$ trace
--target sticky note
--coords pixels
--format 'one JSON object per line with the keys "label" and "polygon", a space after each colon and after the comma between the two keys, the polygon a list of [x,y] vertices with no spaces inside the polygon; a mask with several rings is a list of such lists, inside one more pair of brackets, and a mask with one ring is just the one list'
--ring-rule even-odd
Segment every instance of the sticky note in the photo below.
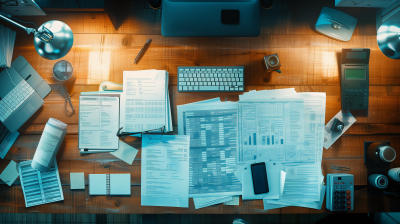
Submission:
{"label": "sticky note", "polygon": [[0,175],[0,179],[4,181],[8,186],[11,186],[18,177],[19,175],[17,168],[17,163],[15,163],[12,159],[11,161],[5,169]]}
{"label": "sticky note", "polygon": [[85,182],[84,173],[70,173],[70,185],[71,189],[85,189]]}
{"label": "sticky note", "polygon": [[129,164],[131,166],[138,152],[138,150],[131,146],[121,141],[119,141],[119,149],[114,152],[110,152],[111,154]]}

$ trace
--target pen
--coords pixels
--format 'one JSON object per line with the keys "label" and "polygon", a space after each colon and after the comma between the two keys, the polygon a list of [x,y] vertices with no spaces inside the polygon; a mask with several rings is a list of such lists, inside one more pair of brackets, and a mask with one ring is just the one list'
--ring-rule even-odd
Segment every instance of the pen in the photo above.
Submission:
{"label": "pen", "polygon": [[138,64],[137,63],[146,51],[151,42],[151,39],[148,39],[148,40],[144,45],[136,57],[134,61],[134,64]]}

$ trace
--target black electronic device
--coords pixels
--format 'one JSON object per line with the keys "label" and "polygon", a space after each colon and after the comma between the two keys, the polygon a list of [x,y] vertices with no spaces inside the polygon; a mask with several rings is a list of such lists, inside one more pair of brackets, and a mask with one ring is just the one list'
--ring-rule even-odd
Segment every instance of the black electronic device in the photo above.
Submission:
{"label": "black electronic device", "polygon": [[161,6],[162,2],[161,0],[149,0],[149,4],[151,8],[156,9],[157,9]]}
{"label": "black electronic device", "polygon": [[273,4],[273,0],[260,0],[260,2],[261,6],[265,9],[269,9],[271,8]]}
{"label": "black electronic device", "polygon": [[253,182],[254,194],[257,194],[268,193],[269,191],[267,176],[266,170],[266,166],[264,162],[260,163],[251,164],[251,170]]}
{"label": "black electronic device", "polygon": [[342,49],[341,74],[341,94],[342,110],[368,110],[369,84],[369,65],[370,49]]}

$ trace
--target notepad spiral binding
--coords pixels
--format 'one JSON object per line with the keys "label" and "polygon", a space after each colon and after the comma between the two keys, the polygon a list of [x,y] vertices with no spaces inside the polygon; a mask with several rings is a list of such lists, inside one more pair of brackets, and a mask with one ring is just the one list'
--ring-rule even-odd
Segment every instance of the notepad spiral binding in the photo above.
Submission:
{"label": "notepad spiral binding", "polygon": [[110,174],[107,174],[106,177],[106,183],[107,195],[110,195]]}

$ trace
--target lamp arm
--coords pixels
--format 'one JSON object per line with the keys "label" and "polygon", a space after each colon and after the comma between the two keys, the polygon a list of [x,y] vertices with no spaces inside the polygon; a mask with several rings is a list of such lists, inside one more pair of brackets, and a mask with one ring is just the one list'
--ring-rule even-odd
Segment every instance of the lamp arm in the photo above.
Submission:
{"label": "lamp arm", "polygon": [[0,14],[0,18],[1,18],[6,21],[15,25],[25,30],[28,34],[32,33],[36,34],[37,31],[33,28],[28,28],[12,20],[5,15],[7,14],[1,13]]}

